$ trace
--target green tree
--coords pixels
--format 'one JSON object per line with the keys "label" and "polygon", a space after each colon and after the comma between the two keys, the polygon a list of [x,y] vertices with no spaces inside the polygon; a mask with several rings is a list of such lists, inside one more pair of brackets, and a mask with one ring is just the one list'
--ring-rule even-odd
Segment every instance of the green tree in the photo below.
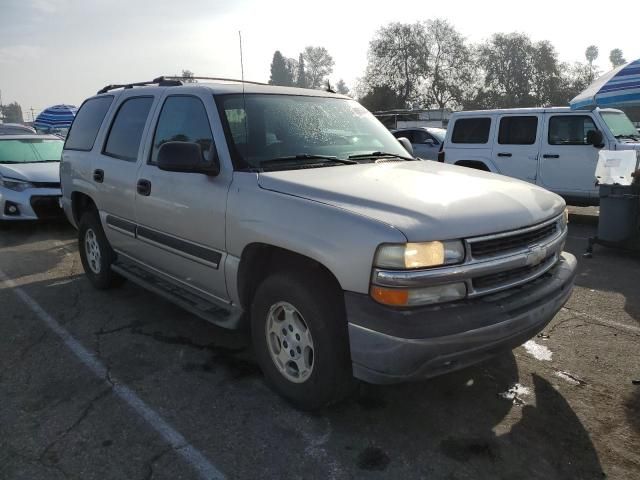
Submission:
{"label": "green tree", "polygon": [[308,88],[307,75],[306,76],[304,57],[302,53],[300,53],[297,65],[297,71],[295,81],[295,86],[302,88]]}
{"label": "green tree", "polygon": [[424,61],[426,62],[424,71],[425,99],[428,104],[441,109],[458,107],[464,103],[464,99],[474,91],[477,83],[478,71],[477,65],[473,57],[471,48],[466,44],[464,37],[457,32],[454,27],[445,20],[436,19],[427,21],[424,27],[426,31],[426,44],[429,50]]}
{"label": "green tree", "polygon": [[518,33],[502,34],[494,34],[490,40],[479,47],[479,63],[485,75],[484,84],[478,95],[486,106],[492,108],[526,107],[541,106],[551,103],[554,90],[561,84],[559,65],[554,47],[548,42],[533,43],[528,36]]}
{"label": "green tree", "polygon": [[0,106],[0,118],[2,118],[5,123],[23,123],[23,115],[21,107],[16,101],[7,105]]}
{"label": "green tree", "polygon": [[404,100],[398,94],[394,89],[388,86],[374,86],[370,88],[366,87],[368,89],[367,93],[362,96],[360,96],[359,101],[363,106],[372,112],[405,108]]}
{"label": "green tree", "polygon": [[598,46],[591,45],[586,48],[585,53],[585,57],[589,65],[591,73],[590,74],[590,84],[596,76],[596,70],[594,66],[594,61],[598,58],[599,54]]}
{"label": "green tree", "polygon": [[320,88],[325,82],[326,77],[333,72],[334,60],[324,47],[320,47],[306,46],[302,55],[302,57],[305,63],[306,71],[305,79],[309,88]]}
{"label": "green tree", "polygon": [[336,92],[343,95],[349,95],[350,91],[343,79],[339,79],[339,80],[336,85]]}
{"label": "green tree", "polygon": [[614,48],[610,52],[609,58],[612,66],[614,68],[618,67],[627,63],[626,59],[624,58],[622,50],[618,48]]}
{"label": "green tree", "polygon": [[[370,43],[368,54],[368,63],[363,84],[377,96],[384,92],[394,91],[394,99],[400,99],[402,109],[420,100],[421,95],[420,90],[424,77],[427,73],[427,60],[429,53],[427,33],[420,22],[412,24],[392,23],[379,29]],[[374,87],[384,87],[373,92]]]}
{"label": "green tree", "polygon": [[194,73],[191,71],[187,69],[188,70],[182,70],[181,76],[184,83],[196,83],[197,81],[194,77]]}
{"label": "green tree", "polygon": [[269,82],[270,85],[293,86],[293,78],[290,66],[290,62],[283,56],[279,50],[275,51],[271,65],[271,74]]}

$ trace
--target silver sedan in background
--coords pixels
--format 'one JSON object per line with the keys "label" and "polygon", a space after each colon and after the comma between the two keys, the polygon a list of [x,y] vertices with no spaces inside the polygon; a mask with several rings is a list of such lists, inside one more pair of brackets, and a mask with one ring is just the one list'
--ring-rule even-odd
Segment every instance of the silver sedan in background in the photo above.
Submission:
{"label": "silver sedan in background", "polygon": [[446,134],[446,129],[433,127],[413,127],[391,130],[391,133],[397,138],[403,137],[408,139],[413,148],[413,154],[417,157],[429,160],[437,160],[439,150]]}
{"label": "silver sedan in background", "polygon": [[33,220],[62,217],[62,211],[59,205],[59,199],[61,195],[59,169],[62,148],[64,143],[59,137],[52,135],[23,135],[0,135],[0,222],[27,220]]}

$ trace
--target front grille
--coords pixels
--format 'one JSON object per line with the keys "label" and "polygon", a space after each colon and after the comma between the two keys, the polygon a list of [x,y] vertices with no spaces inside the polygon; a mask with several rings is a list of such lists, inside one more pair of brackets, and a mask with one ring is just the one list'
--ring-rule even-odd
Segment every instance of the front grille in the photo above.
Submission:
{"label": "front grille", "polygon": [[60,182],[31,182],[34,187],[37,188],[60,189],[61,185]]}
{"label": "front grille", "polygon": [[541,262],[535,265],[522,267],[510,270],[487,275],[472,279],[474,290],[485,290],[520,282],[528,278],[536,276],[537,272],[542,272],[549,268],[556,260],[556,255],[554,254],[549,256]]}
{"label": "front grille", "polygon": [[38,218],[44,219],[49,218],[57,218],[62,216],[63,212],[59,204],[59,196],[33,196],[30,200],[31,206]]}
{"label": "front grille", "polygon": [[500,255],[507,254],[514,251],[524,249],[534,244],[553,236],[558,230],[558,225],[556,221],[539,228],[500,237],[477,241],[470,241],[471,254],[473,258],[480,259]]}

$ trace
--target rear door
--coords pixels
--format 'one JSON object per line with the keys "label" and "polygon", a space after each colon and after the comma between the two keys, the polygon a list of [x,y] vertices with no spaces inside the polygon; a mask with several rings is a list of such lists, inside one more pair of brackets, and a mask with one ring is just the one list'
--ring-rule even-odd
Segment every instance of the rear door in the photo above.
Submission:
{"label": "rear door", "polygon": [[538,184],[563,196],[587,199],[598,194],[595,185],[595,172],[599,150],[586,141],[590,131],[598,130],[591,116],[587,114],[548,114],[546,132],[542,142]]}
{"label": "rear door", "polygon": [[494,164],[497,168],[499,173],[533,183],[536,182],[539,142],[542,120],[542,114],[528,114],[526,115],[504,115],[498,118],[498,127],[497,138],[494,144],[492,156]]}
{"label": "rear door", "polygon": [[132,186],[145,186],[135,192],[136,204],[137,239],[135,258],[152,268],[168,276],[173,280],[221,300],[228,298],[224,276],[225,242],[225,218],[227,193],[232,177],[232,171],[222,168],[218,176],[209,176],[199,173],[170,172],[161,170],[156,166],[158,151],[163,143],[171,141],[195,142],[199,144],[204,158],[208,157],[210,150],[216,148],[212,126],[216,129],[219,140],[224,138],[212,95],[203,93],[185,94],[168,94],[163,100],[144,156],[145,160],[139,172],[137,181],[129,181]]}
{"label": "rear door", "polygon": [[97,189],[97,203],[106,235],[114,249],[124,252],[131,252],[135,243],[135,181],[139,164],[138,160],[141,154],[141,139],[148,126],[151,109],[154,103],[154,95],[135,94],[133,91],[120,97],[106,134],[101,144],[102,148],[100,153],[94,156],[91,178]]}

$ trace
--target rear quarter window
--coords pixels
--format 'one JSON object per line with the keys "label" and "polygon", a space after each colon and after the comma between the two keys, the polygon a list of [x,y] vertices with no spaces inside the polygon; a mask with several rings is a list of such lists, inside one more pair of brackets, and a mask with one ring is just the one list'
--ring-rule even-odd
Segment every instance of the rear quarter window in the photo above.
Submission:
{"label": "rear quarter window", "polygon": [[98,132],[106,114],[113,100],[113,96],[104,96],[90,99],[84,102],[77,113],[65,142],[64,148],[68,150],[73,150],[90,151],[93,147]]}
{"label": "rear quarter window", "polygon": [[452,137],[452,143],[461,144],[484,144],[488,142],[491,123],[491,118],[487,117],[478,117],[476,118],[460,118],[455,121]]}

